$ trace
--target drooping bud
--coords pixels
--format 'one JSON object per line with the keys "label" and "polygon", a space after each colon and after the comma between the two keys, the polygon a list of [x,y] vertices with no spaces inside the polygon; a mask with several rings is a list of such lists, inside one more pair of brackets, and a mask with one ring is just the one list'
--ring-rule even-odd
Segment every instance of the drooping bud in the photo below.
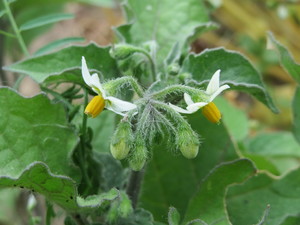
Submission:
{"label": "drooping bud", "polygon": [[199,148],[200,143],[196,133],[189,127],[190,128],[186,127],[182,128],[179,128],[177,136],[177,144],[183,156],[189,159],[195,158],[197,156]]}
{"label": "drooping bud", "polygon": [[180,67],[178,63],[174,63],[170,64],[167,68],[167,70],[168,74],[173,75],[177,75],[180,70]]}
{"label": "drooping bud", "polygon": [[122,60],[127,58],[133,54],[142,50],[134,46],[126,44],[117,44],[119,45],[115,45],[113,49],[112,47],[110,50],[110,55],[114,58],[118,60]]}
{"label": "drooping bud", "polygon": [[121,160],[127,157],[128,153],[129,153],[132,143],[132,138],[133,140],[131,125],[128,121],[121,121],[118,126],[115,132],[111,141],[110,149],[112,154],[115,159]]}
{"label": "drooping bud", "polygon": [[210,103],[203,107],[202,110],[203,115],[210,121],[213,123],[219,123],[219,122],[221,118],[221,114],[219,110],[216,105],[212,102],[210,102]]}
{"label": "drooping bud", "polygon": [[140,171],[144,166],[146,162],[147,156],[147,149],[144,142],[141,138],[137,138],[136,141],[134,149],[132,149],[132,153],[129,159],[129,165],[133,171]]}
{"label": "drooping bud", "polygon": [[85,114],[86,114],[94,118],[102,112],[105,106],[105,101],[103,97],[99,95],[97,96],[95,96],[89,103],[85,109]]}

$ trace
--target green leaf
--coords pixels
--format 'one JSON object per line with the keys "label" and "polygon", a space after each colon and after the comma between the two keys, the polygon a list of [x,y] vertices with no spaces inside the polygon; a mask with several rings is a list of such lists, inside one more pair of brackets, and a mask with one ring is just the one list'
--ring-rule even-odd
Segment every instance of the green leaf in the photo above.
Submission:
{"label": "green leaf", "polygon": [[64,48],[56,52],[48,54],[33,57],[16,63],[6,67],[4,69],[15,72],[23,73],[28,75],[40,84],[49,78],[53,83],[56,79],[58,80],[62,79],[61,77],[62,75],[66,82],[69,78],[71,82],[72,81],[77,78],[83,83],[83,80],[80,73],[81,69],[81,57],[85,56],[89,69],[93,72],[97,72],[100,76],[100,74],[106,79],[112,78],[118,74],[117,66],[115,60],[109,55],[109,51],[110,47],[101,47],[93,43],[86,46],[72,46]]}
{"label": "green leaf", "polygon": [[249,124],[248,119],[246,113],[230,104],[228,101],[223,98],[218,98],[214,100],[214,101],[220,110],[222,114],[222,121],[227,128],[229,132],[236,141],[241,141],[247,137],[249,130]]}
{"label": "green leaf", "polygon": [[211,23],[208,23],[208,17],[206,9],[202,0],[187,0],[183,1],[179,0],[167,0],[163,1],[157,0],[146,0],[142,1],[136,0],[128,0],[126,5],[123,7],[127,15],[127,21],[132,24],[123,25],[117,29],[118,34],[129,43],[140,45],[145,42],[152,40],[156,41],[159,47],[159,51],[157,54],[158,64],[161,64],[168,54],[175,43],[179,44],[181,49],[188,39],[196,33],[200,27],[204,28],[203,31],[215,26]]}
{"label": "green leaf", "polygon": [[199,154],[195,159],[189,160],[184,157],[174,149],[163,143],[159,145],[153,146],[153,152],[151,160],[147,168],[142,186],[140,201],[140,206],[152,212],[156,221],[165,222],[165,216],[168,211],[169,206],[174,206],[182,216],[186,211],[188,202],[193,196],[197,189],[198,185],[201,185],[201,180],[206,177],[209,172],[217,165],[222,162],[229,161],[237,158],[234,146],[231,141],[227,131],[222,124],[220,125],[213,124],[206,120],[200,111],[189,116],[189,122],[195,131],[201,135],[201,140],[204,140],[199,149]]}
{"label": "green leaf", "polygon": [[296,139],[300,144],[300,103],[299,105],[300,99],[300,88],[298,85],[298,88],[296,90],[292,105],[293,113],[293,122],[294,120],[293,127],[293,132]]}
{"label": "green leaf", "polygon": [[39,27],[45,25],[50,24],[61,21],[74,18],[74,16],[73,14],[57,13],[58,14],[54,14],[43,16],[36,18],[33,19],[21,25],[20,26],[20,31],[23,31]]}
{"label": "green leaf", "polygon": [[297,168],[300,164],[300,155],[299,146],[293,136],[290,132],[276,132],[272,133],[265,133],[258,135],[250,140],[246,148],[248,153],[264,157],[270,161],[277,169],[281,174],[285,173],[290,170]]}
{"label": "green leaf", "polygon": [[68,37],[70,38],[65,38],[54,41],[50,43],[45,46],[44,46],[37,51],[36,50],[35,55],[39,55],[44,54],[51,51],[55,49],[66,45],[69,44],[76,42],[84,42],[85,40],[84,38],[80,37]]}
{"label": "green leaf", "polygon": [[169,225],[179,225],[180,221],[180,215],[176,208],[172,207],[170,207],[169,210],[168,217],[168,221]]}
{"label": "green leaf", "polygon": [[229,218],[232,224],[238,224],[249,225],[256,224],[261,216],[267,205],[270,205],[270,210],[266,224],[275,225],[281,224],[290,216],[295,216],[300,214],[300,190],[299,186],[300,180],[300,168],[288,174],[284,177],[278,180],[277,179],[273,179],[265,174],[259,174],[253,177],[243,184],[241,185],[234,185],[228,189],[226,200]]}
{"label": "green leaf", "polygon": [[294,59],[286,47],[284,47],[281,43],[276,40],[272,33],[269,32],[268,35],[268,39],[271,49],[275,49],[278,53],[280,57],[280,60],[283,67],[299,84],[300,82],[300,64],[296,63]]}
{"label": "green leaf", "polygon": [[229,84],[230,88],[234,90],[238,90],[246,92],[252,95],[270,108],[273,112],[278,113],[278,110],[267,92],[259,74],[257,71],[244,56],[239,53],[232,51],[227,50],[223,48],[216,48],[203,51],[201,54],[191,54],[184,60],[182,69],[180,73],[191,73],[194,80],[193,82],[200,86],[209,81],[214,73],[219,69],[221,69],[220,83],[224,83]]}
{"label": "green leaf", "polygon": [[218,224],[224,224],[224,225],[229,223],[227,219],[226,211],[224,208],[224,200],[225,194],[229,185],[236,183],[241,183],[254,174],[256,170],[253,165],[250,161],[245,159],[241,159],[232,162],[224,163],[218,166],[212,170],[208,176],[203,181],[199,189],[191,200],[189,204],[184,218],[184,222],[194,219],[200,218],[204,220],[209,224],[214,223],[218,220]]}
{"label": "green leaf", "polygon": [[66,119],[66,114],[64,108],[61,104],[51,104],[50,100],[45,95],[41,94],[31,98],[25,98],[21,96],[14,91],[8,88],[0,88],[0,117],[5,119],[1,119],[0,124],[0,155],[0,163],[1,167],[0,172],[1,176],[8,176],[12,178],[17,178],[27,166],[34,162],[38,161],[46,163],[49,167],[52,173],[59,175],[71,175],[75,172],[70,160],[70,156],[78,141],[78,139],[75,135],[74,131],[70,128]]}

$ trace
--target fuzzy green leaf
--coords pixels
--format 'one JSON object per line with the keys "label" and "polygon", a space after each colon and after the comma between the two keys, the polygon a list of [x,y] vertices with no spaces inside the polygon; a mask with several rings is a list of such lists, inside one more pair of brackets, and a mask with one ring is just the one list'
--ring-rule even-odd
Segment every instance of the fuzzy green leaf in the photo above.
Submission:
{"label": "fuzzy green leaf", "polygon": [[4,176],[8,176],[12,178],[17,178],[28,165],[36,161],[40,161],[46,163],[54,174],[72,175],[73,171],[69,158],[78,140],[73,130],[69,128],[63,106],[59,104],[52,104],[46,96],[41,94],[31,98],[25,98],[21,96],[14,91],[8,88],[0,88],[0,106],[0,117],[5,119],[0,120],[0,150],[0,166],[1,164],[0,174]]}
{"label": "fuzzy green leaf", "polygon": [[172,207],[170,207],[168,214],[168,221],[169,225],[179,225],[180,223],[180,215],[176,208]]}
{"label": "fuzzy green leaf", "polygon": [[270,225],[280,225],[290,216],[295,216],[300,214],[300,190],[299,186],[300,180],[300,169],[297,169],[279,180],[275,180],[264,174],[260,174],[257,176],[253,177],[245,183],[241,185],[236,185],[228,189],[227,198],[227,205],[229,218],[233,225],[234,224],[252,225],[257,223],[259,218],[267,206],[270,205],[270,211],[265,224]]}
{"label": "fuzzy green leaf", "polygon": [[283,174],[290,170],[294,169],[299,167],[300,157],[300,149],[298,144],[290,132],[277,132],[273,133],[264,133],[257,136],[251,139],[246,147],[248,153],[264,157],[270,161],[276,168],[281,174]]}
{"label": "fuzzy green leaf", "polygon": [[300,84],[300,64],[296,63],[294,59],[286,47],[284,47],[281,43],[276,40],[272,33],[268,33],[268,39],[270,46],[271,49],[275,49],[278,53],[279,54],[281,63],[284,69]]}
{"label": "fuzzy green leaf", "polygon": [[58,14],[54,14],[43,16],[36,18],[33,19],[21,25],[20,26],[20,31],[30,30],[31,29],[39,27],[45,25],[50,24],[61,21],[74,18],[74,16],[73,14],[57,13]]}
{"label": "fuzzy green leaf", "polygon": [[171,152],[169,146],[165,144],[157,145],[153,147],[153,155],[145,173],[144,181],[142,185],[141,198],[140,206],[152,212],[154,217],[158,221],[165,222],[165,215],[167,214],[169,206],[175,206],[181,215],[184,215],[189,201],[196,191],[198,186],[202,183],[201,180],[206,177],[209,172],[217,165],[222,162],[229,161],[237,158],[234,147],[226,130],[222,124],[219,125],[213,124],[206,120],[200,111],[189,116],[189,122],[197,133],[201,134],[201,139],[205,140],[200,146],[198,155],[195,159],[189,160],[183,157],[173,148]]}
{"label": "fuzzy green leaf", "polygon": [[200,54],[196,55],[191,53],[184,61],[181,73],[191,73],[195,83],[201,87],[204,83],[208,83],[214,73],[219,69],[221,69],[220,84],[225,83],[229,85],[231,89],[243,91],[248,93],[252,95],[270,108],[273,112],[277,113],[278,111],[271,98],[267,92],[259,74],[257,71],[244,56],[239,53],[232,51],[227,50],[223,48],[217,48],[204,51]]}
{"label": "fuzzy green leaf", "polygon": [[127,43],[140,45],[145,42],[154,40],[158,43],[159,49],[157,54],[158,64],[161,64],[168,54],[175,43],[179,43],[180,49],[185,44],[188,38],[195,35],[199,30],[203,31],[207,29],[211,29],[215,25],[208,23],[208,17],[206,9],[202,0],[187,0],[183,1],[179,0],[167,0],[163,1],[157,0],[145,0],[141,1],[137,0],[128,0],[126,5],[124,6],[128,22],[133,24],[120,26],[117,31]]}
{"label": "fuzzy green leaf", "polygon": [[294,123],[293,126],[293,132],[296,139],[300,144],[300,103],[299,105],[300,99],[300,87],[298,87],[295,94],[293,101],[293,106],[292,104],[293,112]]}
{"label": "fuzzy green leaf", "polygon": [[44,54],[58,48],[66,45],[69,44],[76,42],[84,42],[85,40],[84,38],[80,37],[68,37],[70,38],[65,38],[57,40],[54,41],[50,43],[45,46],[44,46],[37,51],[36,51],[35,55],[39,55]]}
{"label": "fuzzy green leaf", "polygon": [[66,209],[72,211],[93,209],[100,206],[104,200],[113,200],[119,196],[119,192],[113,189],[107,193],[92,197],[84,200],[77,196],[76,184],[74,180],[79,181],[78,171],[71,162],[71,154],[78,141],[73,130],[69,128],[64,109],[62,105],[58,104],[52,104],[46,96],[41,94],[31,98],[25,98],[8,88],[0,88],[0,105],[5,107],[0,107],[0,118],[5,118],[5,120],[0,120],[0,159],[0,188],[7,187],[15,187],[26,188],[32,191],[37,192]]}
{"label": "fuzzy green leaf", "polygon": [[56,79],[60,80],[62,75],[66,82],[69,78],[71,83],[77,76],[82,83],[83,81],[80,71],[81,69],[81,57],[85,56],[89,68],[92,72],[96,72],[100,75],[101,74],[105,80],[118,75],[118,71],[117,66],[114,59],[109,55],[109,51],[110,47],[101,47],[93,43],[86,46],[72,46],[64,48],[56,52],[48,54],[33,57],[16,63],[6,67],[4,69],[15,72],[23,73],[28,75],[32,78],[39,83],[44,82],[48,78],[52,80],[52,83]]}
{"label": "fuzzy green leaf", "polygon": [[214,223],[218,220],[218,224],[228,224],[226,213],[224,206],[224,200],[225,194],[229,185],[242,182],[254,174],[256,170],[250,160],[242,159],[231,162],[222,164],[212,170],[210,174],[203,180],[201,185],[199,189],[191,200],[188,207],[184,218],[184,222],[194,219],[200,218],[204,220],[209,224]]}

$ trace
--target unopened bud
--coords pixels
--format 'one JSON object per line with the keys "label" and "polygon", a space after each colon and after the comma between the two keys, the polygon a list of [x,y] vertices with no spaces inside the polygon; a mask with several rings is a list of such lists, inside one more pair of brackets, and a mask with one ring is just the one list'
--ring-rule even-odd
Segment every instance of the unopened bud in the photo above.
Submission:
{"label": "unopened bud", "polygon": [[130,147],[132,143],[132,135],[131,124],[127,121],[121,121],[118,126],[111,141],[110,149],[112,154],[115,159],[121,160],[127,157],[128,154],[130,150]]}
{"label": "unopened bud", "polygon": [[140,49],[136,47],[130,45],[124,44],[118,44],[120,45],[115,45],[113,49],[112,47],[110,50],[110,55],[114,58],[118,60],[122,60],[127,58],[133,54],[140,51]]}
{"label": "unopened bud", "polygon": [[180,128],[177,135],[177,144],[182,154],[185,158],[191,159],[196,157],[198,153],[200,143],[198,138],[194,131],[190,128]]}
{"label": "unopened bud", "polygon": [[191,79],[192,77],[192,75],[188,73],[181,73],[183,74],[179,74],[178,77],[181,81],[185,81],[187,79]]}
{"label": "unopened bud", "polygon": [[146,162],[147,156],[147,149],[144,142],[139,139],[138,139],[135,146],[129,159],[129,166],[130,166],[132,170],[136,171],[140,171],[144,166]]}
{"label": "unopened bud", "polygon": [[167,70],[168,74],[173,75],[177,75],[179,72],[180,68],[178,64],[176,63],[174,63],[170,65],[167,67]]}

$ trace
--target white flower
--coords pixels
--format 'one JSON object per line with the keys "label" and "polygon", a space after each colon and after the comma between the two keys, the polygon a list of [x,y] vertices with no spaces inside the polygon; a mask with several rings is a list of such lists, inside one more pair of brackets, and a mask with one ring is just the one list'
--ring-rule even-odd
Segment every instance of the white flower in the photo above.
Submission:
{"label": "white flower", "polygon": [[187,106],[186,110],[174,105],[170,103],[169,104],[173,109],[181,113],[190,114],[196,112],[196,111],[212,102],[221,92],[231,87],[228,86],[230,85],[224,85],[220,86],[219,82],[220,76],[220,70],[217,70],[212,77],[207,87],[205,92],[209,97],[209,101],[205,102],[196,102],[196,103],[192,100],[191,96],[186,93],[184,93],[184,99],[187,105]]}
{"label": "white flower", "polygon": [[97,116],[103,109],[104,107],[114,112],[123,116],[125,115],[124,112],[127,112],[136,108],[137,107],[135,104],[125,101],[119,99],[111,96],[107,96],[106,92],[105,91],[100,82],[99,78],[97,74],[90,75],[86,62],[85,58],[82,56],[82,67],[81,69],[83,78],[86,84],[91,87],[94,92],[98,94],[98,96],[95,96],[88,105],[85,110],[85,113],[90,115],[93,117]]}

